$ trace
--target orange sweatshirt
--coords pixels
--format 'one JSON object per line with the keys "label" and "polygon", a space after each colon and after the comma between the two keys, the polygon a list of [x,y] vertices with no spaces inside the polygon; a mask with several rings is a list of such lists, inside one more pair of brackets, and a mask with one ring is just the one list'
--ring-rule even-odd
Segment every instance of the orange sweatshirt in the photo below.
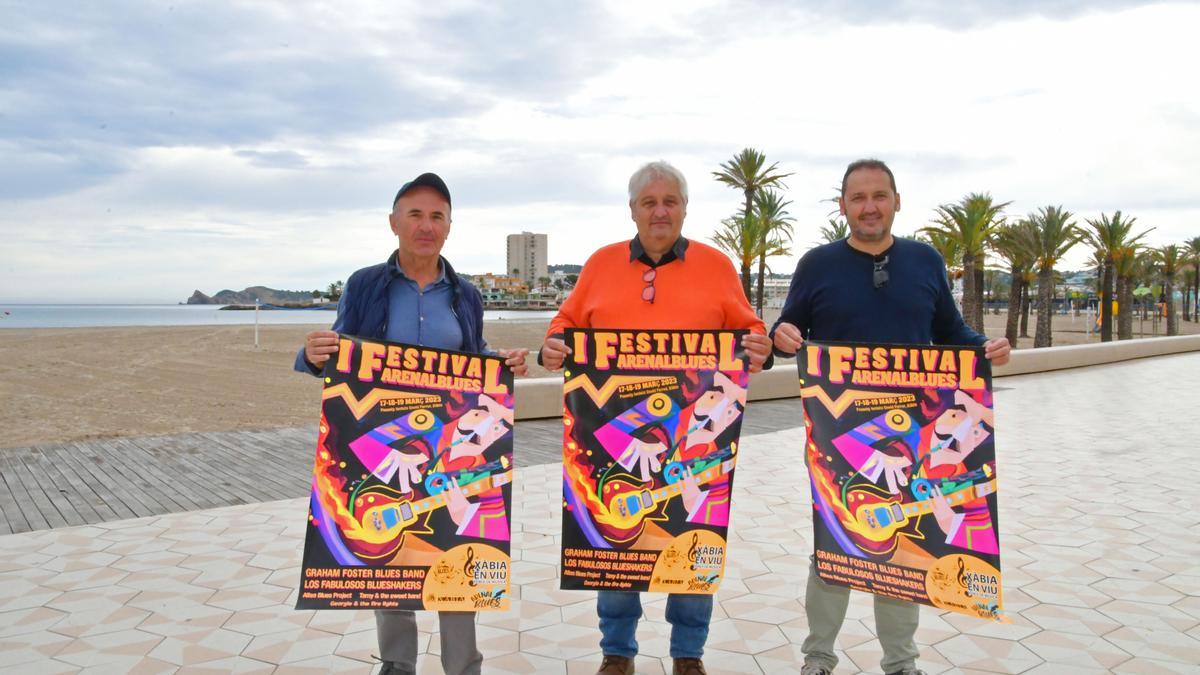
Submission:
{"label": "orange sweatshirt", "polygon": [[744,295],[739,278],[729,259],[716,249],[690,239],[684,257],[659,266],[654,283],[656,296],[653,303],[642,300],[642,292],[647,285],[642,276],[649,266],[637,260],[630,261],[630,243],[625,241],[605,246],[595,252],[584,265],[574,289],[550,324],[547,335],[560,334],[568,328],[652,329],[686,330],[748,329],[754,333],[765,334],[764,324],[756,315]]}

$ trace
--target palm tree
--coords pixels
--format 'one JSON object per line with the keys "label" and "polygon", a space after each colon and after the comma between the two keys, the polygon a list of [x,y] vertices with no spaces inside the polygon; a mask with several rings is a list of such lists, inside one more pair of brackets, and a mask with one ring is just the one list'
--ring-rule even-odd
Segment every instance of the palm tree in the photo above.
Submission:
{"label": "palm tree", "polygon": [[828,218],[829,225],[820,227],[819,233],[821,237],[821,243],[831,243],[845,239],[849,236],[848,225],[844,218]]}
{"label": "palm tree", "polygon": [[1174,244],[1163,246],[1154,250],[1154,258],[1159,267],[1164,285],[1164,293],[1166,301],[1167,335],[1171,336],[1178,335],[1178,317],[1175,311],[1173,299],[1175,278],[1180,266],[1180,247]]}
{"label": "palm tree", "polygon": [[956,239],[950,234],[940,229],[926,227],[918,231],[917,239],[926,243],[933,247],[942,258],[945,266],[948,285],[953,287],[955,274],[959,271],[956,262],[962,259],[961,248]]}
{"label": "palm tree", "polygon": [[[712,172],[713,178],[743,192],[744,202],[740,215],[747,223],[742,235],[756,233],[765,240],[759,244],[759,248],[764,247],[767,234],[767,229],[751,225],[748,221],[754,216],[754,197],[760,190],[773,187],[786,188],[783,179],[793,174],[779,172],[777,163],[772,163],[767,167],[764,154],[752,148],[745,148],[730,160],[721,164],[720,171]],[[743,285],[749,301],[750,297],[748,266],[743,269]],[[745,248],[733,255],[738,258]]]}
{"label": "palm tree", "polygon": [[983,332],[983,269],[986,244],[993,229],[1003,222],[1001,212],[1010,202],[996,204],[988,193],[971,193],[962,198],[958,203],[940,205],[935,209],[937,214],[936,225],[932,229],[940,230],[956,240],[961,248],[964,280],[962,313],[967,324],[979,332]]}
{"label": "palm tree", "polygon": [[754,203],[756,219],[760,230],[761,244],[758,248],[757,314],[761,317],[763,311],[766,265],[766,258],[770,256],[787,255],[791,252],[785,242],[792,241],[793,231],[792,224],[794,220],[784,208],[792,202],[784,200],[778,192],[770,189],[763,189],[756,193]]}
{"label": "palm tree", "polygon": [[1059,206],[1047,206],[1028,216],[1028,220],[1034,224],[1038,238],[1037,254],[1035,259],[1038,275],[1038,285],[1039,307],[1034,343],[1035,348],[1050,347],[1053,341],[1051,336],[1054,292],[1054,267],[1064,254],[1082,238],[1083,233],[1071,220],[1073,214]]}
{"label": "palm tree", "polygon": [[748,217],[740,211],[736,215],[723,219],[720,227],[711,238],[717,247],[732,257],[739,265],[743,290],[748,302],[751,302],[750,277],[751,267],[757,257],[760,240],[757,223],[753,216]]}
{"label": "palm tree", "polygon": [[[1094,285],[1093,291],[1097,297],[1101,297],[1103,287],[1102,280],[1105,261],[1105,257],[1102,251],[1093,248],[1091,252],[1091,256],[1087,261],[1086,269],[1095,272]],[[1086,230],[1083,241],[1086,241]],[[1099,309],[1099,301],[1097,301],[1097,306]]]}
{"label": "palm tree", "polygon": [[1134,308],[1133,292],[1135,285],[1135,278],[1144,266],[1144,261],[1140,260],[1142,247],[1135,244],[1127,244],[1113,250],[1114,272],[1116,279],[1116,296],[1118,308],[1117,315],[1117,340],[1133,339],[1132,323]]}
{"label": "palm tree", "polygon": [[1027,220],[1021,220],[1015,223],[1002,225],[994,232],[991,241],[991,248],[1008,263],[1011,279],[1005,335],[1014,349],[1018,346],[1018,325],[1021,314],[1023,289],[1026,284],[1026,273],[1033,267],[1038,247],[1038,236],[1032,224]]}
{"label": "palm tree", "polygon": [[[1182,290],[1183,300],[1182,304],[1183,314],[1183,321],[1189,321],[1189,306],[1188,302],[1190,291],[1197,277],[1197,267],[1190,261],[1180,269],[1183,275],[1182,282]],[[1181,253],[1186,254],[1186,249],[1183,249]]]}
{"label": "palm tree", "polygon": [[1187,255],[1193,268],[1197,273],[1192,279],[1192,319],[1196,322],[1200,322],[1200,236],[1189,239],[1185,242]]}
{"label": "palm tree", "polygon": [[1151,230],[1146,230],[1135,236],[1130,237],[1136,218],[1125,218],[1118,209],[1111,217],[1102,213],[1099,219],[1087,220],[1090,230],[1085,230],[1085,239],[1093,248],[1101,259],[1100,274],[1100,310],[1101,342],[1108,342],[1113,340],[1113,323],[1112,308],[1114,280],[1115,252],[1125,246],[1134,245]]}
{"label": "palm tree", "polygon": [[1119,340],[1133,339],[1132,321],[1135,312],[1134,303],[1134,291],[1140,281],[1148,282],[1153,276],[1153,261],[1149,251],[1142,246],[1128,246],[1118,250],[1115,262],[1117,281],[1117,294],[1119,309],[1117,316],[1117,331]]}
{"label": "palm tree", "polygon": [[1021,315],[1020,321],[1019,336],[1025,338],[1029,338],[1029,319],[1032,303],[1030,293],[1033,283],[1037,280],[1038,276],[1035,258],[1035,264],[1025,271],[1022,282],[1022,294],[1020,311]]}
{"label": "palm tree", "polygon": [[776,162],[765,168],[765,155],[752,148],[745,148],[730,160],[720,165],[721,171],[713,172],[713,177],[718,181],[742,191],[744,195],[744,213],[749,214],[752,209],[754,195],[761,189],[772,187],[786,188],[783,179],[793,174],[779,172]]}

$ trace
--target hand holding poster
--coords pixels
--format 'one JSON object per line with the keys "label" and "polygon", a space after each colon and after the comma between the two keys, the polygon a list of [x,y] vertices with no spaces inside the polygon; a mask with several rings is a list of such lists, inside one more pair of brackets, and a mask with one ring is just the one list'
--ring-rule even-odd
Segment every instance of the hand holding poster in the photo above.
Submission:
{"label": "hand holding poster", "polygon": [[826,582],[1003,622],[997,516],[997,488],[990,366],[981,348],[817,343],[808,342],[800,354],[800,379],[808,433],[806,460],[812,484],[816,570]]}
{"label": "hand holding poster", "polygon": [[323,401],[298,608],[482,610],[508,607],[513,421],[513,377],[501,358],[339,336],[339,352],[325,367]]}
{"label": "hand holding poster", "polygon": [[564,496],[561,588],[715,594],[723,573],[732,483],[748,383],[747,362],[739,342],[746,331],[579,330],[567,330],[566,341],[573,351],[565,366],[565,397],[563,463]]}

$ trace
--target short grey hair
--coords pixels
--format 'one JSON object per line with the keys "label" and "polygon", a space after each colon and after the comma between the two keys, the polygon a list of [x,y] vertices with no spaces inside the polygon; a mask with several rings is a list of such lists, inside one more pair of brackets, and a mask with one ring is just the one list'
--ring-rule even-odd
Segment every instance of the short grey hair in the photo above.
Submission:
{"label": "short grey hair", "polygon": [[681,172],[668,162],[660,160],[647,163],[634,172],[629,181],[628,187],[630,203],[634,201],[639,193],[650,183],[655,180],[669,178],[676,182],[684,204],[688,203],[688,192],[687,181]]}

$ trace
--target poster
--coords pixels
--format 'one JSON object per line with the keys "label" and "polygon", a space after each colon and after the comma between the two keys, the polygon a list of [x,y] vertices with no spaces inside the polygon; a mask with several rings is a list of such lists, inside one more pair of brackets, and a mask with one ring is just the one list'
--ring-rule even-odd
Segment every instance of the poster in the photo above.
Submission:
{"label": "poster", "polygon": [[799,365],[803,403],[807,424],[806,460],[813,494],[815,563],[819,576],[827,582],[988,619],[1006,621],[1002,608],[997,507],[997,481],[990,362],[983,357],[983,348],[809,343],[801,350]]}
{"label": "poster", "polygon": [[567,330],[566,341],[573,351],[564,364],[563,521],[561,588],[570,589],[637,591],[714,594],[722,580],[735,463],[748,383],[747,360],[740,344],[744,331],[576,330]]}
{"label": "poster", "polygon": [[484,610],[508,609],[513,428],[513,377],[501,358],[339,336],[339,351],[325,366],[322,410],[297,608]]}

